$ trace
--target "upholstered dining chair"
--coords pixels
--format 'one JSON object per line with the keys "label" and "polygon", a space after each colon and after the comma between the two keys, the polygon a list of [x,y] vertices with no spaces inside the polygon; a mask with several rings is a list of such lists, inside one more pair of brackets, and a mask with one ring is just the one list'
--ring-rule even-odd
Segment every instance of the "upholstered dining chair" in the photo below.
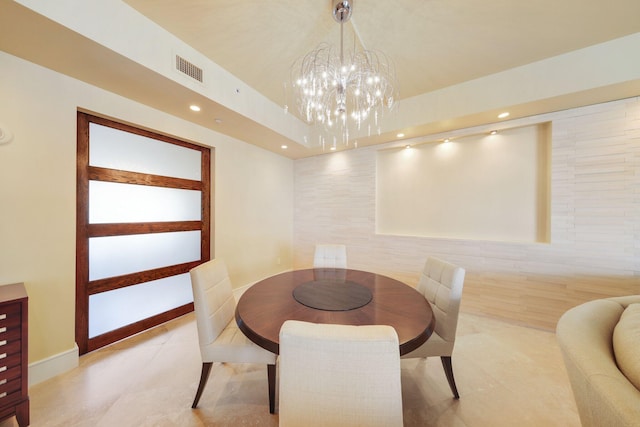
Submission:
{"label": "upholstered dining chair", "polygon": [[313,264],[314,268],[339,268],[343,269],[347,268],[347,261],[346,246],[342,244],[317,244],[315,248],[314,259]]}
{"label": "upholstered dining chair", "polygon": [[276,355],[260,347],[249,340],[237,327],[234,317],[236,304],[226,266],[222,259],[214,259],[197,266],[190,270],[199,343],[202,360],[202,371],[197,391],[191,408],[196,408],[204,389],[214,362],[267,364],[269,401],[270,412],[274,413],[275,397],[276,367]]}
{"label": "upholstered dining chair", "polygon": [[350,325],[318,324],[288,319],[282,326],[280,332],[279,381],[279,425],[283,427],[346,426],[390,427],[403,425],[399,347],[397,334],[391,326],[383,325],[354,326]]}
{"label": "upholstered dining chair", "polygon": [[428,257],[416,289],[429,301],[436,319],[435,330],[426,342],[415,350],[402,356],[402,358],[422,358],[439,356],[441,360],[449,385],[455,398],[459,400],[459,394],[455,382],[452,364],[452,354],[455,342],[459,311],[465,274],[464,269],[434,257]]}

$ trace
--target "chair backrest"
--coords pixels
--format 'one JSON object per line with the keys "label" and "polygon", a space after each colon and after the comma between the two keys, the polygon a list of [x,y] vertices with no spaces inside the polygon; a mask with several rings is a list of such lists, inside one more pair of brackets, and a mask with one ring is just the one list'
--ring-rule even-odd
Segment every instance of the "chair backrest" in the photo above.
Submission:
{"label": "chair backrest", "polygon": [[347,261],[346,246],[341,244],[317,244],[315,248],[314,258],[314,262],[313,264],[314,268],[347,268]]}
{"label": "chair backrest", "polygon": [[434,257],[429,257],[426,262],[418,284],[417,289],[431,304],[436,320],[435,332],[446,341],[453,342],[455,339],[460,305],[465,275],[465,270],[462,268]]}
{"label": "chair backrest", "polygon": [[319,324],[292,320],[284,322],[280,332],[279,387],[279,426],[383,426],[403,426],[398,335],[391,326],[381,325],[358,326]]}
{"label": "chair backrest", "polygon": [[231,284],[225,263],[220,259],[214,259],[192,268],[190,272],[199,341],[201,349],[215,340],[233,317],[236,304],[233,296]]}

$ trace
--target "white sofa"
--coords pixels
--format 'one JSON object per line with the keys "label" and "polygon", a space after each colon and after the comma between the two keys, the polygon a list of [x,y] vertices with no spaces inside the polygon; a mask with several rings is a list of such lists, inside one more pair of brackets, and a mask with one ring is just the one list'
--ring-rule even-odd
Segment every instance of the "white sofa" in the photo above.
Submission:
{"label": "white sofa", "polygon": [[577,406],[581,422],[584,427],[597,426],[615,427],[620,426],[640,426],[640,295],[593,300],[568,310],[558,322],[556,334],[562,352]]}

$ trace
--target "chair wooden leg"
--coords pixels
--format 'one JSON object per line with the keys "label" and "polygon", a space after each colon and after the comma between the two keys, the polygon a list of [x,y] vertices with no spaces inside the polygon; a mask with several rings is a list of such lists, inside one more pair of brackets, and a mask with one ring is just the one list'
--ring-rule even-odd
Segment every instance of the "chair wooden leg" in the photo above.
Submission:
{"label": "chair wooden leg", "polygon": [[459,396],[455,382],[452,365],[452,361],[451,357],[441,356],[441,360],[445,373],[447,379],[450,387],[455,399],[459,399]]}
{"label": "chair wooden leg", "polygon": [[204,389],[209,377],[210,373],[213,363],[211,362],[202,363],[202,368],[201,375],[199,385],[191,408],[196,408]]}
{"label": "chair wooden leg", "polygon": [[276,373],[276,364],[268,364],[268,369],[267,373],[268,375],[268,382],[269,404],[269,410],[272,415],[275,410],[275,405]]}

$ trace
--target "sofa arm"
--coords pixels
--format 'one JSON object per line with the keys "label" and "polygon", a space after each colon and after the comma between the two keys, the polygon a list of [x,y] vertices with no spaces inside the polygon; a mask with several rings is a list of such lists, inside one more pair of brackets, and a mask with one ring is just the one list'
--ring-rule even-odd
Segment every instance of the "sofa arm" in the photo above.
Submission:
{"label": "sofa arm", "polygon": [[570,309],[559,319],[556,332],[559,345],[562,352],[581,421],[583,426],[640,426],[640,391],[633,386],[619,370],[616,364],[612,342],[613,331],[627,305],[640,301],[640,296],[621,297],[591,301]]}

